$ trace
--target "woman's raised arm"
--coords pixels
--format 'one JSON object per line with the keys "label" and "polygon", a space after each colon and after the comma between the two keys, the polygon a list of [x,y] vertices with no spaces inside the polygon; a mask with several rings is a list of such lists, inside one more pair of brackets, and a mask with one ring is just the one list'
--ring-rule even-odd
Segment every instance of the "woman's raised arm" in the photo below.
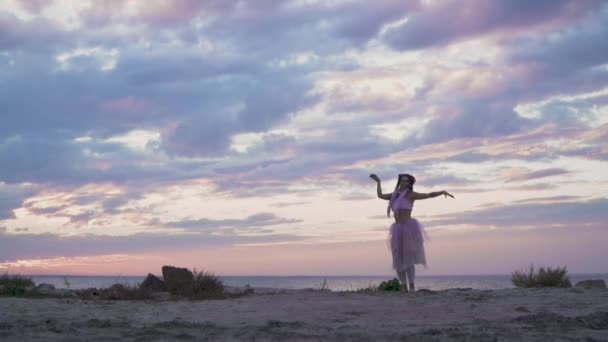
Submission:
{"label": "woman's raised arm", "polygon": [[455,197],[446,191],[440,191],[438,192],[424,193],[420,193],[412,192],[408,195],[408,199],[413,200],[420,200],[437,197],[441,195],[443,195],[447,198],[448,196],[452,198],[454,198]]}
{"label": "woman's raised arm", "polygon": [[369,177],[376,181],[377,185],[377,196],[382,199],[386,200],[390,200],[391,198],[391,194],[383,194],[382,192],[381,185],[381,181],[378,176],[374,174],[370,174],[370,176]]}

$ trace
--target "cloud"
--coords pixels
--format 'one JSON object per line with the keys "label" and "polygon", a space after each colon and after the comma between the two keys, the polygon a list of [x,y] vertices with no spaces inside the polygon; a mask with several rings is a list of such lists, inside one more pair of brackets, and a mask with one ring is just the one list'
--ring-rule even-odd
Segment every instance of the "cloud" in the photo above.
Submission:
{"label": "cloud", "polygon": [[47,136],[35,136],[31,134],[24,136],[18,135],[0,141],[0,163],[5,166],[0,170],[0,181],[11,184],[31,182],[40,184],[52,182],[56,186],[73,186],[93,182],[118,181],[133,181],[143,179],[153,182],[162,180],[181,179],[190,177],[185,174],[192,174],[190,163],[167,163],[162,155],[153,156],[147,151],[136,151],[127,147],[123,144],[103,142],[98,140],[87,142],[79,142],[51,135]]}
{"label": "cloud", "polygon": [[403,50],[421,49],[438,46],[444,46],[456,41],[472,38],[494,32],[522,32],[544,26],[550,26],[562,25],[566,22],[577,20],[586,14],[602,5],[603,1],[589,1],[581,2],[565,0],[555,1],[547,0],[534,2],[502,0],[490,2],[479,0],[463,2],[455,0],[428,3],[424,9],[409,16],[406,22],[388,30],[383,37],[385,42],[394,49]]}
{"label": "cloud", "polygon": [[17,0],[17,3],[24,9],[29,12],[34,13],[39,13],[51,4],[51,1],[45,0]]}
{"label": "cloud", "polygon": [[422,178],[424,179],[417,178],[417,182],[420,181],[426,186],[428,187],[440,185],[453,185],[457,186],[466,185],[470,185],[475,183],[475,181],[466,178],[453,175],[442,175],[438,176],[433,176]]}
{"label": "cloud", "polygon": [[506,182],[519,182],[548,177],[559,175],[569,174],[571,172],[565,169],[559,168],[547,168],[549,169],[535,170],[537,171],[525,170],[521,170],[516,173],[511,175],[507,177]]}
{"label": "cloud", "polygon": [[557,77],[578,70],[604,64],[608,61],[608,38],[606,38],[608,31],[604,23],[608,15],[608,7],[605,2],[599,2],[604,6],[593,13],[588,19],[573,26],[567,26],[558,31],[559,35],[536,35],[514,39],[509,44],[509,49],[507,55],[509,61],[513,63],[539,63],[545,67],[546,77]]}
{"label": "cloud", "polygon": [[488,103],[485,101],[471,102],[464,104],[461,110],[450,118],[441,115],[431,121],[425,126],[423,134],[422,141],[427,143],[444,141],[462,137],[490,137],[508,135],[520,132],[533,126],[531,121],[520,116],[513,110],[514,106],[509,103]]}
{"label": "cloud", "polygon": [[8,262],[23,259],[32,259],[62,257],[75,257],[85,255],[96,255],[122,253],[127,254],[146,252],[173,251],[197,247],[202,248],[206,246],[226,246],[243,243],[268,243],[286,241],[295,241],[305,239],[307,237],[284,234],[269,234],[254,236],[238,236],[233,234],[213,235],[208,233],[172,234],[163,234],[143,233],[127,236],[99,236],[95,235],[61,236],[50,234],[30,234],[26,233],[10,234],[0,231],[0,262]]}
{"label": "cloud", "polygon": [[360,201],[373,199],[376,197],[371,193],[357,192],[354,192],[343,195],[340,200],[347,201]]}
{"label": "cloud", "polygon": [[278,217],[271,213],[258,213],[260,214],[251,215],[244,219],[225,219],[221,220],[201,219],[190,219],[173,222],[164,223],[163,226],[169,228],[181,228],[186,231],[199,232],[211,231],[220,232],[233,231],[238,230],[247,233],[254,233],[263,227],[299,223],[303,220],[295,219],[287,219]]}
{"label": "cloud", "polygon": [[515,201],[514,203],[528,203],[549,202],[553,203],[556,202],[566,202],[576,200],[580,200],[581,196],[562,195],[564,196],[541,197],[537,197],[524,199]]}
{"label": "cloud", "polygon": [[608,220],[608,214],[605,209],[608,204],[608,199],[601,198],[583,202],[537,203],[504,205],[499,207],[436,216],[436,220],[428,221],[427,226],[438,226],[461,225],[481,227],[499,227],[507,229],[514,229],[523,227],[534,228],[545,228],[555,226],[570,226],[574,235],[577,228],[590,225],[599,228],[606,228],[605,224]]}
{"label": "cloud", "polygon": [[[271,235],[275,226],[301,223],[271,212],[230,220],[184,219],[177,212],[159,213],[148,207],[131,208],[129,202],[145,202],[146,193],[162,194],[169,185],[182,190],[197,182],[204,182],[224,200],[226,194],[265,198],[273,208],[307,204],[296,199],[278,199],[277,194],[313,198],[321,191],[336,191],[351,200],[367,198],[355,187],[370,186],[369,171],[392,176],[405,170],[419,176],[421,186],[449,186],[461,192],[489,191],[493,185],[469,186],[487,176],[461,170],[496,161],[536,162],[522,174],[503,175],[509,190],[540,191],[560,189],[561,184],[515,184],[527,180],[543,180],[550,176],[568,176],[567,171],[546,164],[562,156],[605,161],[606,155],[605,95],[583,96],[608,86],[606,64],[606,8],[604,2],[442,1],[258,1],[254,4],[235,0],[138,2],[114,0],[93,2],[87,7],[71,9],[74,19],[71,27],[42,8],[48,2],[30,1],[21,3],[33,18],[25,20],[13,13],[0,13],[0,104],[3,114],[0,131],[0,219],[14,219],[13,210],[22,207],[31,215],[62,218],[71,225],[122,221],[201,236],[220,231],[225,237],[193,238],[201,244],[240,241],[237,234]],[[133,245],[108,237],[102,239],[100,252],[128,252]],[[35,196],[45,193],[72,193],[61,203],[44,203]],[[152,249],[163,237],[143,234],[133,239]],[[555,198],[513,205],[562,204],[576,198]],[[43,248],[34,237],[4,237]],[[133,148],[133,132],[143,131],[155,138],[138,138]],[[465,219],[491,225],[491,220],[463,214]],[[39,236],[41,240],[74,249],[51,237]],[[176,237],[168,244],[176,248],[188,238]],[[86,185],[96,189],[92,193],[80,192]],[[24,188],[27,183],[37,184],[31,191]],[[109,247],[113,240],[123,249]],[[533,110],[521,110],[527,103]]]}
{"label": "cloud", "polygon": [[271,203],[268,205],[279,208],[283,208],[293,206],[298,206],[308,204],[312,202],[299,201],[297,202],[281,202]]}
{"label": "cloud", "polygon": [[0,182],[0,220],[10,219],[14,219],[15,217],[13,210],[19,208],[25,200],[37,190],[34,186],[20,185],[10,185]]}
{"label": "cloud", "polygon": [[0,11],[0,52],[5,52],[24,48],[37,50],[40,52],[47,51],[55,44],[66,38],[67,35],[59,30],[57,25],[46,19],[42,18],[38,18],[25,22],[19,19],[11,13]]}

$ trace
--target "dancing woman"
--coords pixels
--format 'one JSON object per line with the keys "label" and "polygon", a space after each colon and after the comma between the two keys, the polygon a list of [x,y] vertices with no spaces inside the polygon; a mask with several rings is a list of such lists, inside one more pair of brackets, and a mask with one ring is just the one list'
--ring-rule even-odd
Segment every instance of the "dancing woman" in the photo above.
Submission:
{"label": "dancing woman", "polygon": [[413,186],[416,180],[412,175],[406,174],[399,174],[396,187],[393,193],[383,194],[381,187],[381,181],[377,175],[371,173],[370,177],[376,181],[377,185],[377,196],[382,199],[390,201],[387,208],[387,216],[390,216],[390,211],[392,210],[396,222],[390,226],[390,244],[393,260],[393,267],[397,273],[402,285],[402,289],[405,289],[409,279],[409,292],[415,292],[415,264],[423,264],[426,268],[426,258],[424,248],[424,240],[426,233],[420,223],[415,219],[411,217],[412,208],[415,201],[436,197],[442,195],[453,198],[455,197],[445,191],[427,193],[427,194],[413,192]]}

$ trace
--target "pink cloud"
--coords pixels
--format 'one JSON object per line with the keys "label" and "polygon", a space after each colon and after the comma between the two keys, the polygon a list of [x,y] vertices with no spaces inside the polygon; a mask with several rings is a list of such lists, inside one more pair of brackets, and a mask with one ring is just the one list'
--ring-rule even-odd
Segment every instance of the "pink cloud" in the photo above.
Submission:
{"label": "pink cloud", "polygon": [[101,105],[102,109],[113,111],[128,112],[134,112],[143,111],[152,108],[152,106],[148,101],[144,100],[138,99],[132,96],[127,96],[103,102]]}

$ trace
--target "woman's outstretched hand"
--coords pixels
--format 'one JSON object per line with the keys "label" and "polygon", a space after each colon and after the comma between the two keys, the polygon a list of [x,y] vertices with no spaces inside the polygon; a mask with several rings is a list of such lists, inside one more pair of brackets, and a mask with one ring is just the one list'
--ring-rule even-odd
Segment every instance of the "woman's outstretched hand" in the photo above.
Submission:
{"label": "woman's outstretched hand", "polygon": [[374,174],[371,174],[368,176],[377,182],[380,182],[380,180],[378,176]]}
{"label": "woman's outstretched hand", "polygon": [[448,196],[452,198],[453,198],[455,197],[446,191],[442,191],[443,195],[447,198]]}

